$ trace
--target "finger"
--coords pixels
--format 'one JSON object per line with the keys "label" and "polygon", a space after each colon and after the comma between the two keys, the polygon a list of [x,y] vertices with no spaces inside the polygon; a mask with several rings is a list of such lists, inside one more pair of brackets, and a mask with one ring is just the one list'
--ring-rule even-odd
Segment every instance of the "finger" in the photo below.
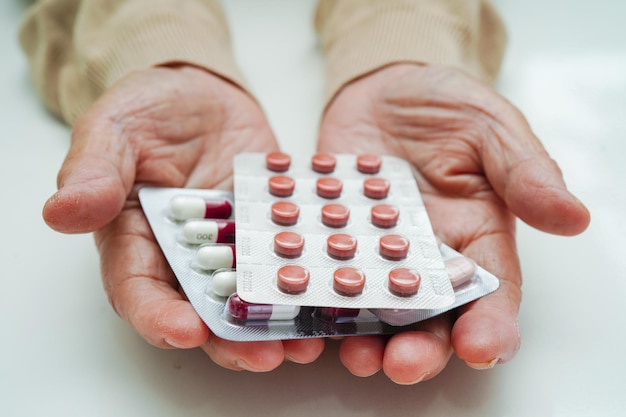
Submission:
{"label": "finger", "polygon": [[235,342],[222,339],[210,333],[207,343],[202,345],[202,349],[206,352],[213,361],[222,367],[233,370],[246,370],[256,372],[265,372],[270,371],[278,367],[283,361],[285,357],[282,342],[277,340],[273,341],[247,342]]}
{"label": "finger", "polygon": [[585,230],[590,222],[590,215],[587,209],[566,187],[561,171],[555,161],[551,159],[539,141],[534,135],[522,114],[503,99],[498,108],[507,109],[498,114],[499,122],[491,127],[496,136],[482,147],[483,164],[490,183],[512,211],[523,221],[534,227],[547,232],[563,235],[575,235]]}
{"label": "finger", "polygon": [[291,362],[302,364],[310,363],[316,360],[320,356],[324,349],[324,339],[318,338],[312,339],[303,339],[287,340],[283,341],[283,346],[285,354],[285,359]]}
{"label": "finger", "polygon": [[148,225],[139,208],[132,208],[124,211],[110,224],[95,233],[96,242],[101,258],[101,265],[103,284],[111,304],[117,313],[126,321],[145,339],[153,345],[164,348],[195,348],[206,342],[208,335],[208,329],[189,303],[177,290],[176,280],[154,239]]}
{"label": "finger", "polygon": [[343,338],[341,342],[339,355],[342,363],[354,376],[365,377],[373,375],[382,369],[383,360],[386,342],[384,337],[378,336],[352,336]]}
{"label": "finger", "polygon": [[46,203],[43,210],[43,218],[49,226],[58,231],[68,233],[83,233],[97,230],[113,219],[122,210],[125,200],[134,180],[135,165],[132,153],[128,146],[116,141],[116,134],[96,107],[79,121],[73,131],[71,146],[58,176],[58,190]]}
{"label": "finger", "polygon": [[454,352],[470,366],[477,369],[486,369],[507,361],[513,358],[519,349],[521,340],[518,323],[518,311],[521,300],[521,274],[516,252],[514,238],[507,234],[493,234],[481,238],[471,243],[469,247],[463,250],[465,255],[474,259],[482,266],[500,278],[500,286],[497,291],[464,307],[454,325],[451,338]]}
{"label": "finger", "polygon": [[404,385],[414,384],[432,378],[440,373],[446,366],[451,356],[452,351],[450,341],[450,322],[449,317],[445,315],[427,321],[421,324],[419,330],[403,332],[393,336],[387,343],[384,354],[383,369],[387,376],[396,383]]}

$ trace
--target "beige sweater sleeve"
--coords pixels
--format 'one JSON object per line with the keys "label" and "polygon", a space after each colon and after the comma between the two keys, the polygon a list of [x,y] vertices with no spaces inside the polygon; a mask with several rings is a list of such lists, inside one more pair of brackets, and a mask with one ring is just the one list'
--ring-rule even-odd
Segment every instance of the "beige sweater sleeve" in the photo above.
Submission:
{"label": "beige sweater sleeve", "polygon": [[243,78],[235,64],[225,17],[216,0],[39,0],[27,13],[20,32],[20,42],[28,58],[36,88],[51,111],[71,124],[94,102],[101,93],[130,71],[157,65],[183,62],[208,69],[238,84],[243,85]]}
{"label": "beige sweater sleeve", "polygon": [[494,81],[502,60],[506,39],[504,26],[494,10],[486,0],[320,0],[316,11],[315,25],[326,60],[327,75],[326,96],[328,102],[347,82],[391,63],[408,62],[449,65],[460,68],[490,83]]}

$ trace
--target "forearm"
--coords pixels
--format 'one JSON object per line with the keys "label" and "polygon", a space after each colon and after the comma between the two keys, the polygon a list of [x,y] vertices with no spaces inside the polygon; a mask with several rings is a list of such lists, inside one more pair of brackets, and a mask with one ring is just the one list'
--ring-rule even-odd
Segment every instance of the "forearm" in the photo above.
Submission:
{"label": "forearm", "polygon": [[480,0],[321,0],[316,11],[315,26],[319,36],[327,67],[326,97],[328,101],[347,83],[356,78],[392,63],[407,62],[448,65],[460,68],[489,83],[493,82],[499,70],[503,55],[506,37],[502,22],[487,1]]}
{"label": "forearm", "polygon": [[35,85],[50,110],[71,124],[108,88],[125,75],[135,70],[171,63],[186,63],[207,69],[242,86],[243,78],[235,63],[226,21],[217,0],[187,0],[183,1],[151,0],[40,0],[29,10],[20,32],[21,45],[28,57]]}

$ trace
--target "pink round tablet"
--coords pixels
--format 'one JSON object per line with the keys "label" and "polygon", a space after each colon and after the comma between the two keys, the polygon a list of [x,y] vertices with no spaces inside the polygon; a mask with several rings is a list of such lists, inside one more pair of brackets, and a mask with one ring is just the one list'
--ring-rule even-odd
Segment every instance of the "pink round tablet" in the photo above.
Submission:
{"label": "pink round tablet", "polygon": [[288,170],[290,166],[291,159],[289,155],[284,153],[278,152],[268,153],[266,156],[266,165],[267,169],[277,172],[283,172]]}
{"label": "pink round tablet", "polygon": [[349,296],[355,296],[361,294],[364,288],[366,278],[364,272],[352,267],[343,267],[336,270],[333,275],[333,287],[336,292],[342,295]]}
{"label": "pink round tablet", "polygon": [[370,154],[364,154],[357,157],[357,168],[359,172],[369,174],[374,174],[378,173],[381,167],[382,163],[381,159],[378,155]]}
{"label": "pink round tablet", "polygon": [[452,258],[445,261],[444,264],[452,286],[454,288],[458,287],[466,283],[472,279],[476,272],[476,263],[469,258],[461,256]]}
{"label": "pink round tablet", "polygon": [[350,210],[346,206],[339,204],[327,204],[322,207],[321,212],[321,219],[323,224],[329,227],[338,228],[346,226],[349,219],[350,214]]}
{"label": "pink round tablet", "polygon": [[295,225],[298,220],[300,211],[299,207],[295,204],[290,202],[282,201],[278,201],[273,204],[271,208],[271,218],[273,222],[279,225],[288,226]]}
{"label": "pink round tablet", "polygon": [[323,198],[330,199],[338,198],[341,194],[343,185],[340,179],[329,177],[325,177],[323,178],[319,178],[316,183],[316,190],[318,195]]}
{"label": "pink round tablet", "polygon": [[304,245],[304,240],[303,236],[295,232],[287,231],[277,233],[274,237],[274,251],[277,255],[288,258],[292,258],[299,257],[302,253]]}
{"label": "pink round tablet", "polygon": [[318,153],[313,156],[311,162],[311,166],[314,171],[320,173],[329,173],[333,172],[336,166],[336,159],[333,155],[325,153]]}
{"label": "pink round tablet", "polygon": [[406,257],[408,253],[410,242],[407,238],[397,234],[388,234],[381,237],[379,241],[379,247],[380,255],[386,259],[395,260],[401,259]]}
{"label": "pink round tablet", "polygon": [[327,238],[327,251],[328,255],[336,259],[343,260],[352,258],[355,255],[357,247],[357,242],[356,238],[348,234],[338,233],[340,234],[333,234]]}
{"label": "pink round tablet", "polygon": [[375,199],[382,199],[386,198],[389,192],[390,187],[390,183],[386,179],[375,177],[377,178],[370,178],[365,180],[363,184],[363,189],[364,195],[370,198]]}
{"label": "pink round tablet", "polygon": [[279,175],[270,178],[268,182],[269,186],[269,192],[273,195],[279,197],[287,197],[292,195],[295,188],[295,181],[291,177]]}
{"label": "pink round tablet", "polygon": [[421,279],[420,275],[415,271],[408,268],[396,268],[391,270],[388,276],[388,287],[391,293],[398,296],[407,297],[417,294]]}
{"label": "pink round tablet", "polygon": [[310,275],[309,271],[302,267],[297,265],[286,265],[277,270],[277,285],[280,290],[290,294],[296,294],[304,292],[307,288],[310,279]]}
{"label": "pink round tablet", "polygon": [[378,227],[383,228],[390,228],[396,226],[399,216],[399,211],[397,207],[391,205],[385,204],[379,204],[371,207],[371,220],[372,224]]}

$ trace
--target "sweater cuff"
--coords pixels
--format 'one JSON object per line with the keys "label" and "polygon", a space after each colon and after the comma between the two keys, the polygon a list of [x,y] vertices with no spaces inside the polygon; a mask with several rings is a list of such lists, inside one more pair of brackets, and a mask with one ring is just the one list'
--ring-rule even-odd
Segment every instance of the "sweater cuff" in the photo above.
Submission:
{"label": "sweater cuff", "polygon": [[203,25],[200,21],[164,13],[147,13],[127,25],[123,24],[104,42],[85,39],[86,46],[80,54],[83,58],[79,65],[66,67],[60,78],[60,103],[64,118],[71,124],[107,89],[124,76],[134,71],[164,64],[183,63],[201,67],[245,88],[244,79],[237,67],[231,48],[227,30]]}
{"label": "sweater cuff", "polygon": [[324,102],[329,103],[342,87],[354,79],[393,63],[440,64],[459,68],[489,83],[493,82],[499,69],[506,41],[504,27],[492,8],[484,2],[474,2],[475,7],[465,7],[464,13],[453,12],[444,5],[454,3],[439,0],[428,2],[394,0],[382,2],[352,1],[346,0],[343,8],[338,0],[333,4],[322,1],[317,9],[316,24],[327,63],[327,79]]}

